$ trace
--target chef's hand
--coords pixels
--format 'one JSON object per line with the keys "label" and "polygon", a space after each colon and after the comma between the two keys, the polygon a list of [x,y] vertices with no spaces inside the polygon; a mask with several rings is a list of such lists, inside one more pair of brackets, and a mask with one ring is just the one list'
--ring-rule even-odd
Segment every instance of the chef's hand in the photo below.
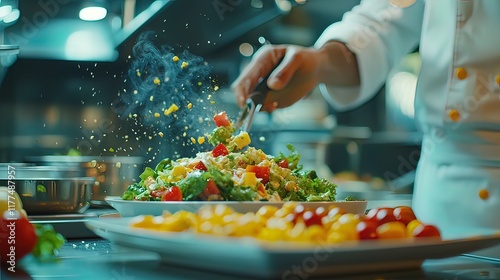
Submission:
{"label": "chef's hand", "polygon": [[248,97],[253,91],[261,79],[271,73],[267,85],[271,89],[263,105],[263,110],[270,112],[276,109],[290,106],[309,94],[320,82],[332,85],[354,85],[359,84],[359,79],[356,60],[353,54],[341,42],[329,42],[319,49],[290,45],[266,45],[259,49],[240,75],[234,82],[231,87],[236,96],[238,105],[243,107]]}

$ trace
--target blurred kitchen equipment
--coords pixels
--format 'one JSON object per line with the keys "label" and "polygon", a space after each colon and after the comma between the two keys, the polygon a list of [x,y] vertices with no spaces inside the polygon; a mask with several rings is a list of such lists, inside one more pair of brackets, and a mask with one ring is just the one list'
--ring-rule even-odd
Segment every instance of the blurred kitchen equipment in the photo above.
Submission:
{"label": "blurred kitchen equipment", "polygon": [[39,165],[58,166],[70,166],[79,168],[79,177],[91,177],[96,178],[92,188],[92,196],[91,200],[92,204],[108,205],[104,200],[106,196],[120,196],[127,188],[131,184],[137,181],[143,170],[144,159],[142,157],[122,156],[74,156],[55,155],[51,156],[28,157],[27,162],[35,163]]}
{"label": "blurred kitchen equipment", "polygon": [[30,166],[3,164],[0,167],[0,185],[8,187],[15,190],[21,198],[24,208],[29,215],[36,214],[52,214],[81,213],[85,211],[90,205],[92,190],[95,178],[89,177],[77,177],[79,170],[71,167],[41,166]]}

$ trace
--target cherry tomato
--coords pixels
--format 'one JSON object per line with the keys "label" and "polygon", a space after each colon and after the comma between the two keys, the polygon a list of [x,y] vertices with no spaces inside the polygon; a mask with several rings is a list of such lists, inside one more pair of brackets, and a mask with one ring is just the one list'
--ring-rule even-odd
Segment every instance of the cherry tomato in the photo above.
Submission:
{"label": "cherry tomato", "polygon": [[226,113],[226,112],[223,111],[215,115],[213,119],[216,126],[219,127],[224,126],[224,127],[232,125],[231,124],[231,123]]}
{"label": "cherry tomato", "polygon": [[321,217],[314,211],[310,210],[306,210],[302,215],[302,218],[306,226],[309,227],[313,225],[322,225],[322,217]]}
{"label": "cherry tomato", "polygon": [[383,224],[377,227],[377,234],[380,240],[381,239],[394,239],[405,238],[406,236],[406,227],[403,223],[396,221],[392,221]]}
{"label": "cherry tomato", "polygon": [[179,187],[177,186],[173,186],[165,190],[165,191],[162,197],[162,201],[182,201],[182,193]]}
{"label": "cherry tomato", "polygon": [[206,186],[202,193],[199,196],[200,199],[205,200],[210,200],[211,197],[214,196],[220,195],[220,191],[215,182],[213,179],[209,179],[207,182]]}
{"label": "cherry tomato", "polygon": [[270,168],[266,166],[259,166],[253,165],[249,165],[246,167],[246,171],[249,172],[254,172],[256,177],[261,179],[261,181],[264,185],[265,184],[269,182],[270,171]]}
{"label": "cherry tomato", "polygon": [[192,168],[196,170],[207,171],[207,168],[205,164],[201,161],[200,161]]}
{"label": "cherry tomato", "polygon": [[229,152],[224,144],[220,143],[212,150],[212,154],[214,157],[225,156],[229,154]]}
{"label": "cherry tomato", "polygon": [[289,168],[289,164],[287,159],[282,159],[284,160],[280,160],[277,164],[279,164],[277,165],[283,168]]}
{"label": "cherry tomato", "polygon": [[152,191],[151,192],[151,197],[160,199],[162,198],[164,193],[166,190],[166,188],[162,187],[157,189],[156,189]]}
{"label": "cherry tomato", "polygon": [[360,222],[356,225],[356,229],[358,233],[359,237],[359,239],[363,240],[376,239],[378,238],[377,230],[378,226],[378,222],[367,220],[365,220]]}
{"label": "cherry tomato", "polygon": [[394,209],[393,213],[396,220],[397,221],[404,223],[406,225],[412,221],[416,219],[416,216],[411,208],[407,206],[401,206],[394,208]]}
{"label": "cherry tomato", "polygon": [[[0,258],[1,262],[10,262],[12,257],[14,263],[15,263],[25,256],[32,252],[36,245],[38,239],[35,228],[24,214],[17,210],[10,210],[4,212],[2,217],[0,217]],[[12,216],[8,215],[12,212]]]}
{"label": "cherry tomato", "polygon": [[436,226],[427,224],[420,224],[413,230],[412,235],[414,237],[420,238],[421,237],[441,237],[440,232]]}
{"label": "cherry tomato", "polygon": [[396,219],[393,213],[395,209],[387,207],[383,207],[381,208],[374,208],[369,211],[366,215],[366,219],[369,220],[378,222],[380,226],[381,225],[385,223],[396,221]]}

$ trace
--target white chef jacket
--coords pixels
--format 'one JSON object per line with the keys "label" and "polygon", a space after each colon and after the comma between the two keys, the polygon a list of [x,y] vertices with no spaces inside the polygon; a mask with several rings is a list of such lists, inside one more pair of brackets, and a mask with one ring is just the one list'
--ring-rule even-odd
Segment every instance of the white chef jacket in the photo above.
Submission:
{"label": "white chef jacket", "polygon": [[415,95],[415,118],[424,135],[420,161],[418,165],[413,197],[413,208],[421,221],[438,225],[446,238],[500,230],[500,35],[500,0],[421,0],[407,8],[397,8],[390,5],[387,0],[366,0],[345,15],[343,20],[328,27],[315,44],[319,47],[329,40],[343,41],[356,56],[359,66],[361,86],[353,88],[328,87],[320,84],[320,89],[329,103],[339,111],[356,107],[371,98],[384,83],[390,70],[403,56],[419,47],[422,64]]}

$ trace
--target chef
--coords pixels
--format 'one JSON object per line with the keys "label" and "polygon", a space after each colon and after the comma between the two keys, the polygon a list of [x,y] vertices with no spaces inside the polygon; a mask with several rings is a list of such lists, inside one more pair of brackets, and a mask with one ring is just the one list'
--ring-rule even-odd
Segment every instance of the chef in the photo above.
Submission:
{"label": "chef", "polygon": [[318,85],[324,97],[337,111],[348,110],[356,107],[373,97],[383,84],[390,70],[402,57],[418,48],[422,62],[415,98],[415,117],[423,136],[421,156],[417,169],[412,206],[418,218],[424,222],[438,225],[444,237],[459,237],[500,231],[500,38],[498,31],[500,27],[500,0],[418,0],[409,7],[398,7],[385,0],[365,0],[344,15],[343,19],[327,28],[313,47],[286,45],[265,46],[259,50],[232,86],[239,105],[243,106],[246,99],[261,77],[272,72],[267,85],[272,89],[263,107],[268,111],[289,106],[305,96]]}

